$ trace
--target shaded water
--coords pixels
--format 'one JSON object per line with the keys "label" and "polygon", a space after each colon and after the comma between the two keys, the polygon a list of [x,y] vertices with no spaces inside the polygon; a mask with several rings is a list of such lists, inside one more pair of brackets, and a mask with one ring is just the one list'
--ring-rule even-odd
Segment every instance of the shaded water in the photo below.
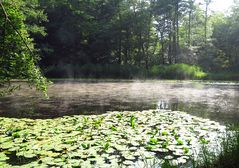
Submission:
{"label": "shaded water", "polygon": [[20,117],[39,118],[52,118],[67,115],[78,114],[76,115],[101,114],[107,111],[144,110],[155,108],[177,110],[184,111],[194,115],[221,121],[237,123],[239,120],[239,84],[219,83],[188,82],[156,81],[133,81],[111,82],[96,82],[64,81],[56,81],[49,89],[49,99],[47,100],[38,93],[23,85],[21,90],[16,92],[10,96],[0,98],[0,116],[13,117],[22,118]]}

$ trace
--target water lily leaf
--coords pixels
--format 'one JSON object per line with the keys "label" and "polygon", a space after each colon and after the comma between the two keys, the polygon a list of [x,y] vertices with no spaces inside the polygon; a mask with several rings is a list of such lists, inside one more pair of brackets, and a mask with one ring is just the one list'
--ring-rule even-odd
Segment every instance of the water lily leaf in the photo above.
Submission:
{"label": "water lily leaf", "polygon": [[0,148],[2,148],[4,150],[14,147],[14,143],[12,142],[5,142],[1,144]]}
{"label": "water lily leaf", "polygon": [[155,158],[155,155],[151,152],[146,152],[145,151],[144,156],[146,159],[150,159]]}
{"label": "water lily leaf", "polygon": [[166,156],[165,155],[164,159],[169,160],[174,159],[174,157],[170,155]]}
{"label": "water lily leaf", "polygon": [[124,156],[126,160],[135,160],[137,158],[135,156],[129,155],[128,156]]}
{"label": "water lily leaf", "polygon": [[134,162],[129,160],[126,160],[122,163],[125,165],[129,166],[134,164]]}
{"label": "water lily leaf", "polygon": [[12,152],[20,150],[20,147],[16,146],[14,147],[13,147],[9,149],[7,150],[11,152]]}
{"label": "water lily leaf", "polygon": [[184,157],[181,157],[177,158],[177,160],[179,164],[183,164],[187,163],[187,161]]}
{"label": "water lily leaf", "polygon": [[154,149],[151,150],[155,152],[165,153],[169,152],[169,150],[164,148],[156,148]]}
{"label": "water lily leaf", "polygon": [[12,166],[4,162],[2,162],[0,160],[0,167],[4,168],[8,168]]}
{"label": "water lily leaf", "polygon": [[12,137],[0,137],[0,144],[5,143],[3,142],[8,142],[12,140]]}
{"label": "water lily leaf", "polygon": [[25,152],[23,156],[26,158],[28,158],[28,159],[36,157],[37,155],[31,152]]}
{"label": "water lily leaf", "polygon": [[[179,164],[184,164],[189,159],[192,154],[191,149],[195,150],[200,146],[200,142],[212,144],[213,140],[218,138],[225,129],[219,123],[192,116],[183,112],[162,111],[150,110],[146,110],[142,112],[117,112],[100,115],[82,116],[70,116],[53,119],[39,120],[0,118],[1,124],[5,126],[0,129],[0,151],[9,152],[9,154],[16,151],[16,155],[31,159],[39,156],[39,160],[24,165],[30,167],[79,167],[79,163],[81,167],[118,167],[121,163],[125,166],[133,166],[130,161],[136,162],[142,158],[150,162],[159,156],[163,158],[163,156],[168,155],[164,159],[173,160]],[[122,159],[126,159],[124,164]],[[6,163],[3,160],[1,163]]]}
{"label": "water lily leaf", "polygon": [[4,153],[0,153],[0,163],[9,159]]}
{"label": "water lily leaf", "polygon": [[36,155],[37,154],[48,157],[56,157],[60,155],[60,153],[49,151],[36,151]]}
{"label": "water lily leaf", "polygon": [[67,160],[67,163],[70,164],[70,167],[80,167],[80,166],[84,161],[83,160],[75,159],[71,159]]}

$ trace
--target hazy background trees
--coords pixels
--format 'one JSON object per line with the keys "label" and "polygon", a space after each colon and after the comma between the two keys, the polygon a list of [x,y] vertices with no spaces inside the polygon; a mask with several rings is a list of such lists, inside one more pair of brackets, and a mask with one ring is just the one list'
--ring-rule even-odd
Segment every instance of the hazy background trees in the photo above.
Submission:
{"label": "hazy background trees", "polygon": [[[48,77],[121,77],[132,78],[136,72],[147,74],[161,67],[176,64],[182,64],[197,65],[203,68],[205,72],[226,71],[238,71],[239,64],[238,47],[238,36],[239,30],[238,15],[238,1],[235,1],[234,7],[229,15],[209,12],[211,0],[205,0],[201,7],[193,0],[100,0],[33,0],[29,1],[25,0],[16,1],[10,0],[2,2],[6,6],[7,12],[19,12],[10,18],[14,21],[14,16],[20,18],[21,26],[16,26],[21,32],[26,40],[33,51],[41,56],[40,66]],[[1,46],[8,45],[7,50],[12,50],[13,41],[21,43],[20,47],[27,51],[25,46],[19,36],[14,36],[15,39],[9,39],[9,43],[1,41]],[[5,27],[9,30],[14,31],[9,24],[6,26],[2,9],[1,12],[1,30],[2,37],[6,37]],[[1,54],[5,57],[10,54],[2,49]],[[22,4],[21,7],[16,7],[16,4]],[[23,50],[15,52],[20,54]]]}

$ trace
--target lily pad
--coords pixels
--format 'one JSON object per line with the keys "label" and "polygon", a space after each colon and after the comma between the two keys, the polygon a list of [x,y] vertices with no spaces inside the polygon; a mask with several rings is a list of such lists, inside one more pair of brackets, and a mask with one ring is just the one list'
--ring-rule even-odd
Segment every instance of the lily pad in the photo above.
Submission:
{"label": "lily pad", "polygon": [[9,159],[4,153],[0,153],[0,163]]}
{"label": "lily pad", "polygon": [[[0,131],[0,150],[2,154],[0,164],[6,164],[8,158],[5,154],[15,153],[22,158],[33,161],[24,165],[30,167],[71,167],[75,166],[88,167],[117,167],[122,164],[125,166],[134,166],[133,162],[144,160],[151,161],[159,157],[167,159],[174,163],[183,164],[192,156],[192,152],[200,146],[200,142],[205,141],[209,145],[222,134],[225,128],[218,123],[207,120],[187,114],[183,112],[148,110],[140,112],[111,112],[102,115],[80,116],[70,116],[53,119],[40,120],[0,118],[0,124],[5,126]],[[40,158],[37,162],[33,158]]]}

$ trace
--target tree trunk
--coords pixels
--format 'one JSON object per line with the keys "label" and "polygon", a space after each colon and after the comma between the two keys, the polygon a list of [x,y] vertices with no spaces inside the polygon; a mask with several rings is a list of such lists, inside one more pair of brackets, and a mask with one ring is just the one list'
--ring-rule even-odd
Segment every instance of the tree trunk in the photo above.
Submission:
{"label": "tree trunk", "polygon": [[191,44],[191,20],[192,16],[192,12],[191,8],[189,12],[189,16],[188,29],[188,45],[190,48]]}

